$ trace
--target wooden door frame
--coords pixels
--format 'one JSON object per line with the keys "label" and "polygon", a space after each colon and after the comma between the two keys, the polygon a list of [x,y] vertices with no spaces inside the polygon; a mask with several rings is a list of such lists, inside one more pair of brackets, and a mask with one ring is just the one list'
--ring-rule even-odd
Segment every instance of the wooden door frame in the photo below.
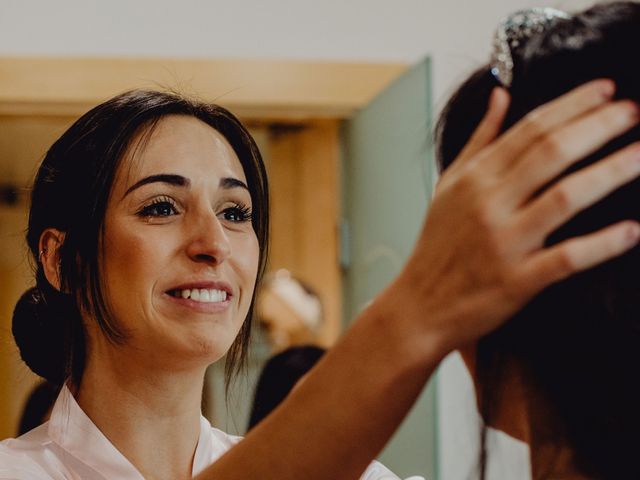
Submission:
{"label": "wooden door frame", "polygon": [[368,103],[380,92],[407,69],[407,64],[387,63],[307,62],[279,60],[122,58],[40,57],[0,57],[0,115],[60,115],[75,116],[118,93],[134,88],[175,89],[185,93],[191,92],[205,99],[225,106],[241,117],[252,120],[297,122],[321,118],[345,119]]}

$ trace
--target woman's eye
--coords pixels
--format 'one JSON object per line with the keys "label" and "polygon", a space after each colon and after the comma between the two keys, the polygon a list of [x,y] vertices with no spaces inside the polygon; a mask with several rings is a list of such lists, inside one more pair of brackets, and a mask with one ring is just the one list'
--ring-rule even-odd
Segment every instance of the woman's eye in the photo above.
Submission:
{"label": "woman's eye", "polygon": [[178,214],[177,210],[175,206],[172,202],[166,201],[158,201],[153,203],[142,208],[138,214],[139,216],[144,217],[166,217]]}
{"label": "woman's eye", "polygon": [[225,220],[237,223],[245,222],[251,220],[251,208],[238,205],[224,209],[222,215]]}

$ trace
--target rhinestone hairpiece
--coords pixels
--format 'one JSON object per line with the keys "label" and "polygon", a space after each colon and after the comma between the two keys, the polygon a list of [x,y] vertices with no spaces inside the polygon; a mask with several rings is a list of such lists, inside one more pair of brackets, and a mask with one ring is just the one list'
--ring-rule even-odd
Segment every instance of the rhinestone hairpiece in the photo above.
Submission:
{"label": "rhinestone hairpiece", "polygon": [[551,8],[532,8],[518,11],[510,15],[500,23],[494,35],[493,42],[493,50],[491,60],[491,72],[504,87],[510,87],[513,79],[513,64],[512,50],[520,46],[523,41],[536,34],[544,32],[558,19],[570,19],[570,15],[562,11]]}

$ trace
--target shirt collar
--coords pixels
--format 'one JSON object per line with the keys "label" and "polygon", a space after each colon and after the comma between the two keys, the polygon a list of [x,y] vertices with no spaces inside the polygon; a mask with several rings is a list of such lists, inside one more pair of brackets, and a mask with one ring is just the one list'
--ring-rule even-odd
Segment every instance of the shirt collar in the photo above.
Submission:
{"label": "shirt collar", "polygon": [[[49,437],[64,450],[103,476],[107,479],[134,480],[144,480],[143,476],[129,461],[103,434],[80,407],[66,385],[62,389],[54,405],[48,425]],[[194,458],[192,469],[194,476],[211,463],[213,446],[210,423],[201,415],[200,424],[200,435]]]}

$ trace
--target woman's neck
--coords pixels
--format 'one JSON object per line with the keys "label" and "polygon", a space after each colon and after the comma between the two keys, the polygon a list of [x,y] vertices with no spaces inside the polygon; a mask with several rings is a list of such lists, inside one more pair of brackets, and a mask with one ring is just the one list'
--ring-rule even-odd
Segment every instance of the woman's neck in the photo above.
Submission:
{"label": "woman's neck", "polygon": [[99,355],[89,355],[80,386],[75,396],[80,407],[109,440],[138,470],[147,479],[159,480],[170,479],[190,479],[192,475],[192,463],[200,432],[201,397],[203,386],[204,368],[195,371],[167,372],[158,371],[141,359],[127,358],[120,349],[117,353],[110,347],[103,346]]}
{"label": "woman's neck", "polygon": [[557,418],[552,415],[550,405],[529,383],[523,380],[524,376],[518,367],[513,364],[505,374],[505,379],[501,386],[502,397],[490,426],[503,432],[529,445],[532,476],[534,480],[541,478],[552,478],[556,480],[588,480],[585,476],[579,473],[575,467],[572,449],[567,443],[558,437],[556,428]]}

